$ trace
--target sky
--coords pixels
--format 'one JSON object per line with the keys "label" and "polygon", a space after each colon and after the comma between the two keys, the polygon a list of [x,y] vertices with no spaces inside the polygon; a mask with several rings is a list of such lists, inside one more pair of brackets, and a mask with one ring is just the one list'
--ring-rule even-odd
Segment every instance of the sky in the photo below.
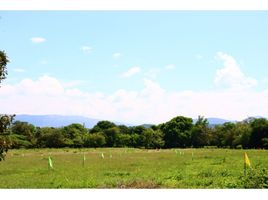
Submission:
{"label": "sky", "polygon": [[4,50],[9,58],[7,79],[2,82],[0,90],[0,105],[1,113],[78,115],[93,118],[132,123],[161,123],[179,115],[195,118],[199,115],[207,117],[217,117],[232,120],[242,120],[251,116],[259,116],[268,117],[268,62],[267,58],[268,46],[268,11],[262,11],[0,11],[0,50]]}

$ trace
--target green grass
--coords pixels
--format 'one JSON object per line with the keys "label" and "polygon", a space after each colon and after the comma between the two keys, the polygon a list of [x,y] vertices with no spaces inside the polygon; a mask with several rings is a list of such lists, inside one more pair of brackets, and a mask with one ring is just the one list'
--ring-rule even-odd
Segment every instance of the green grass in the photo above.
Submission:
{"label": "green grass", "polygon": [[[101,148],[97,149],[44,149],[22,150],[10,150],[5,161],[0,162],[0,188],[244,188],[243,177],[243,154],[245,150],[213,149],[177,149],[177,154],[174,149],[168,150],[146,150],[126,148]],[[254,168],[260,166],[268,169],[268,150],[246,150],[250,160]],[[51,156],[54,166],[54,170],[48,169],[48,156]],[[83,167],[83,153],[86,157],[85,165]],[[105,155],[104,160],[101,156],[102,152]],[[194,155],[192,160],[192,151]]]}

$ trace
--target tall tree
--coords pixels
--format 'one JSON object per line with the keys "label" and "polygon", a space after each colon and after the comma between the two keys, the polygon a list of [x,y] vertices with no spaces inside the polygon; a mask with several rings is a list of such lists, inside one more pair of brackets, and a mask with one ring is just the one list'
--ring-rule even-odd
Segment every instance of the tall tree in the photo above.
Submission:
{"label": "tall tree", "polygon": [[143,146],[148,149],[151,148],[160,148],[164,146],[163,134],[161,130],[154,130],[150,128],[147,129],[142,132],[141,137],[141,141]]}
{"label": "tall tree", "polygon": [[11,127],[12,134],[20,137],[23,136],[24,136],[25,140],[27,140],[28,141],[30,145],[27,147],[33,147],[35,146],[37,141],[36,142],[35,131],[35,126],[26,122],[16,121],[15,121]]}
{"label": "tall tree", "polygon": [[[11,142],[8,136],[9,132],[7,131],[9,126],[10,126],[15,115],[6,115],[0,114],[0,161],[4,159],[6,154],[8,150],[11,146]],[[9,61],[4,51],[0,51],[0,82],[6,78],[7,72],[6,66]]]}
{"label": "tall tree", "polygon": [[189,118],[182,116],[177,116],[164,124],[160,125],[160,128],[164,134],[165,146],[167,148],[181,147],[185,147],[190,146],[190,132],[193,126],[193,120],[190,118]]}
{"label": "tall tree", "polygon": [[1,82],[1,81],[5,79],[7,74],[7,70],[6,66],[9,61],[4,51],[0,51],[0,84]]}
{"label": "tall tree", "polygon": [[208,145],[209,145],[210,139],[210,130],[208,126],[209,125],[208,120],[201,116],[198,116],[198,119],[192,129],[191,134],[191,142],[192,146],[197,147],[202,147]]}
{"label": "tall tree", "polygon": [[87,133],[88,135],[88,130],[83,126],[80,124],[72,124],[68,126],[65,126],[63,129],[63,133],[66,138],[70,141],[69,144],[70,147],[82,147],[83,145],[83,138]]}
{"label": "tall tree", "polygon": [[89,131],[92,133],[100,132],[107,129],[112,128],[117,126],[112,122],[108,121],[100,121]]}
{"label": "tall tree", "polygon": [[254,119],[251,123],[252,132],[250,136],[250,142],[249,140],[250,146],[250,147],[255,148],[262,148],[266,147],[267,149],[267,139],[264,138],[268,138],[268,121],[264,118],[260,118],[258,119]]}

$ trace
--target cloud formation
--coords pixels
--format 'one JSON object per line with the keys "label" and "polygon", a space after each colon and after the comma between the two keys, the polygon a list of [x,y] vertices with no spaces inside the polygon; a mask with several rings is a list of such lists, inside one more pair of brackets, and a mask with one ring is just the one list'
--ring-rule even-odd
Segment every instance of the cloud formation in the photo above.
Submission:
{"label": "cloud formation", "polygon": [[81,49],[83,52],[88,54],[92,52],[92,47],[88,46],[82,46]]}
{"label": "cloud formation", "polygon": [[38,43],[42,43],[46,41],[46,39],[42,37],[34,37],[30,39],[32,42],[38,44]]}
{"label": "cloud formation", "polygon": [[168,70],[171,70],[176,68],[177,67],[173,64],[168,64],[170,65],[166,65],[164,68]]}
{"label": "cloud formation", "polygon": [[118,53],[114,53],[113,56],[114,59],[119,59],[122,55],[123,54],[116,52]]}
{"label": "cloud formation", "polygon": [[[182,115],[195,118],[199,115],[207,117],[217,117],[229,119],[241,120],[251,116],[262,116],[267,117],[268,109],[267,105],[268,99],[268,89],[255,91],[248,87],[243,87],[248,85],[252,86],[250,79],[242,72],[237,63],[232,57],[223,53],[217,54],[223,62],[223,67],[216,72],[215,80],[218,80],[217,84],[228,83],[226,89],[222,90],[193,90],[171,91],[164,88],[157,82],[149,78],[143,79],[143,88],[139,90],[126,90],[121,88],[109,94],[105,94],[100,92],[89,92],[83,91],[77,88],[81,81],[72,81],[69,83],[64,83],[53,77],[46,75],[41,76],[37,80],[29,79],[24,79],[20,82],[16,84],[3,84],[0,89],[0,105],[6,105],[1,108],[1,113],[32,114],[47,114],[80,115],[94,118],[125,122],[137,124],[146,123],[161,123],[169,120],[178,115]],[[139,67],[132,67],[124,75],[128,77],[140,71]],[[240,90],[232,90],[238,85]],[[235,75],[229,73],[231,70]]]}
{"label": "cloud formation", "polygon": [[246,76],[241,70],[239,65],[235,59],[231,56],[227,54],[220,52],[218,52],[216,57],[222,61],[223,61],[223,66],[222,68],[217,70],[214,82],[218,87],[237,89],[245,88],[249,88],[257,85],[257,80],[253,78],[249,77]]}
{"label": "cloud formation", "polygon": [[13,113],[20,114],[24,113],[31,114],[47,114],[80,115],[103,119],[133,123],[159,123],[164,122],[178,115],[182,115],[195,118],[199,115],[203,115],[207,117],[219,117],[231,119],[241,120],[249,116],[253,116],[258,115],[267,116],[268,110],[267,106],[268,96],[268,90],[257,92],[247,90],[236,92],[231,90],[227,90],[222,92],[208,91],[182,91],[170,92],[161,87],[162,86],[158,83],[149,79],[143,79],[144,88],[140,90],[132,91],[120,89],[110,94],[84,92],[76,88],[69,88],[55,78],[45,75],[36,80],[26,79],[15,85],[3,85],[0,90],[0,104],[5,105],[0,111],[4,113]]}
{"label": "cloud formation", "polygon": [[140,67],[136,66],[129,68],[128,70],[121,75],[121,77],[126,78],[128,78],[140,72],[141,71]]}

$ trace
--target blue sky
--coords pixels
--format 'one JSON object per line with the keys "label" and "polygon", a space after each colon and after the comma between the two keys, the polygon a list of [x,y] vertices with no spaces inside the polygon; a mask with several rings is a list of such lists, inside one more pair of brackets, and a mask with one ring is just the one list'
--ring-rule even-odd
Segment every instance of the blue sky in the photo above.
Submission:
{"label": "blue sky", "polygon": [[63,114],[78,115],[118,121],[156,123],[167,120],[178,115],[184,115],[195,118],[200,114],[209,117],[219,117],[233,119],[242,119],[250,116],[261,115],[268,116],[267,104],[268,96],[268,62],[267,58],[268,46],[267,40],[268,30],[267,24],[268,18],[268,12],[253,11],[117,11],[0,11],[0,49],[5,50],[11,61],[8,67],[9,74],[0,90],[1,103],[7,101],[16,105],[5,107],[4,111],[8,113],[41,114]]}

